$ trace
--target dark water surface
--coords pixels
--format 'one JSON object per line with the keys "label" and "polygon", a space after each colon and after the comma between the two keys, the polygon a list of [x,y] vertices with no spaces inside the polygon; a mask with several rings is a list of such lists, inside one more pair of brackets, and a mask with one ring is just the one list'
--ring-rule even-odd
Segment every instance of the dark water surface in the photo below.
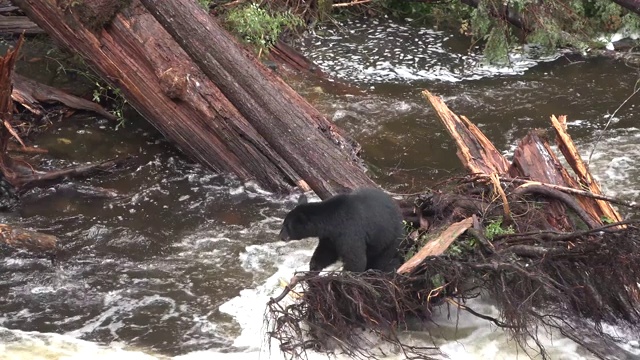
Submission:
{"label": "dark water surface", "polygon": [[[58,333],[102,343],[116,342],[169,356],[205,349],[231,349],[244,324],[218,308],[239,295],[243,289],[259,287],[286,260],[292,269],[305,263],[313,242],[289,245],[274,242],[283,215],[293,206],[293,200],[269,195],[251,184],[242,184],[228,176],[216,175],[184,159],[152,129],[137,118],[115,132],[115,124],[78,116],[56,122],[50,133],[38,137],[38,144],[53,151],[41,160],[44,166],[56,166],[100,160],[127,153],[137,156],[132,168],[114,175],[92,178],[86,183],[116,190],[124,197],[116,199],[94,199],[71,195],[63,190],[39,190],[26,198],[19,210],[0,219],[58,235],[64,246],[62,261],[53,266],[45,260],[17,258],[0,259],[0,326],[10,329]],[[549,115],[569,115],[569,131],[584,154],[589,152],[610,114],[633,92],[638,70],[608,59],[575,60],[557,56],[535,65],[528,57],[516,57],[512,69],[481,67],[479,56],[465,53],[469,43],[457,36],[386,21],[347,23],[344,29],[326,28],[305,40],[303,50],[327,72],[366,89],[365,95],[336,95],[333,89],[308,83],[297,86],[300,91],[362,144],[365,158],[378,182],[395,191],[418,191],[462,170],[455,154],[455,146],[419,92],[424,88],[442,97],[454,111],[473,120],[501,150],[509,153],[518,138],[534,127],[549,128]],[[594,154],[592,169],[609,193],[634,199],[639,195],[637,161],[640,150],[640,133],[637,124],[639,98],[634,98],[618,114]],[[243,303],[248,309],[265,307],[261,298],[246,297]],[[260,330],[262,318],[249,319]],[[51,71],[33,64],[32,72]],[[470,329],[490,327],[473,323]]]}

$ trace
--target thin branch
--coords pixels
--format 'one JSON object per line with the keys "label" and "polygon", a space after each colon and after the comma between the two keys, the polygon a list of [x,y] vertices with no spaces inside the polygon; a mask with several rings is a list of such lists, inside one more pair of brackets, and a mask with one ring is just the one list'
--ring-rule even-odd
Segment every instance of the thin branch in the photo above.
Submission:
{"label": "thin branch", "polygon": [[609,117],[604,129],[602,129],[598,137],[595,142],[593,147],[588,158],[587,164],[590,164],[594,152],[597,146],[603,137],[605,132],[608,128],[612,121],[614,117],[621,108],[634,96],[640,91],[640,87],[637,86],[639,82],[636,82],[636,86],[634,92],[621,103],[618,107]]}
{"label": "thin branch", "polygon": [[[609,202],[631,208],[640,209],[640,204],[638,204],[634,201],[628,201],[605,195],[593,193],[589,191],[581,190],[547,183],[517,178],[500,177],[500,181],[507,183],[522,184],[541,185],[566,193],[574,195],[578,195],[600,200],[608,201]],[[490,175],[484,174],[474,174],[474,178],[482,178],[490,180]]]}
{"label": "thin branch", "polygon": [[333,4],[332,7],[342,7],[353,6],[366,3],[370,3],[372,1],[370,0],[358,0],[347,3],[341,3]]}
{"label": "thin branch", "polygon": [[529,184],[525,184],[515,189],[514,194],[521,195],[532,193],[536,193],[550,197],[561,201],[568,206],[592,229],[599,227],[600,224],[591,217],[580,205],[574,198],[560,191],[543,185]]}

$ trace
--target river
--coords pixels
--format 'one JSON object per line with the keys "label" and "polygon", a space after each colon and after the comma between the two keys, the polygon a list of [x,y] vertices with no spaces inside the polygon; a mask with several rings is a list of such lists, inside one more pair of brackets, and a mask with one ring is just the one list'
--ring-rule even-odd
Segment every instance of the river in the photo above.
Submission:
{"label": "river", "polygon": [[[63,160],[42,160],[46,167],[106,159],[125,152],[136,155],[136,165],[128,171],[88,180],[90,184],[118,190],[125,197],[117,199],[92,199],[70,195],[64,188],[39,190],[26,196],[18,211],[2,214],[0,221],[22,225],[58,235],[65,246],[58,263],[28,258],[2,258],[0,264],[0,360],[19,359],[280,359],[282,355],[264,343],[264,307],[269,296],[279,293],[278,278],[289,279],[296,269],[303,269],[314,247],[313,239],[285,244],[275,240],[284,214],[295,205],[295,197],[278,197],[224,175],[217,175],[187,161],[151,128],[132,114],[128,126],[115,131],[114,125],[95,118],[78,116],[58,122],[37,140],[41,146],[52,149],[52,157]],[[559,55],[536,57],[531,48],[513,56],[511,67],[484,67],[479,54],[468,54],[469,41],[453,33],[412,27],[404,23],[384,20],[354,20],[321,29],[306,37],[300,48],[327,73],[365,89],[365,94],[349,95],[315,83],[296,84],[296,89],[361,143],[373,177],[386,188],[404,192],[418,191],[447,177],[463,173],[452,142],[419,92],[424,88],[440,96],[456,112],[470,117],[507,156],[512,152],[516,141],[533,127],[549,128],[549,115],[569,115],[568,129],[584,156],[595,147],[590,167],[608,194],[637,201],[640,178],[638,168],[640,133],[635,120],[640,114],[638,98],[633,98],[616,114],[601,141],[596,140],[615,109],[633,92],[638,72],[624,63],[602,58],[585,60]],[[412,343],[436,343],[451,359],[524,359],[528,358],[503,332],[463,312],[448,319],[446,312],[436,314],[432,340],[420,333],[407,334]],[[553,359],[589,359],[593,356],[557,334],[544,340]],[[610,327],[625,338],[619,346],[640,357],[640,336]],[[473,308],[488,315],[497,315],[496,308],[477,300]],[[326,358],[311,353],[310,358]]]}

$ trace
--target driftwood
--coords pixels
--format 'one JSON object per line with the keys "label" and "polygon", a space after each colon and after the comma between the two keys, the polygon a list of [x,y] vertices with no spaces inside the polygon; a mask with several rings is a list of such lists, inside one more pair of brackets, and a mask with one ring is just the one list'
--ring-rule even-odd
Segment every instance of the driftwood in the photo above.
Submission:
{"label": "driftwood", "polygon": [[30,35],[43,33],[45,32],[41,29],[26,16],[20,13],[19,7],[14,6],[8,1],[0,1],[0,34],[5,35],[18,35],[23,34]]}
{"label": "driftwood", "polygon": [[[603,225],[598,211],[611,211],[611,216],[620,217],[604,195],[586,190],[565,179],[572,178],[537,131],[532,131],[520,142],[512,163],[508,162],[470,120],[452,113],[439,98],[423,92],[458,146],[458,156],[471,175],[414,200],[420,228],[411,231],[414,255],[394,274],[367,272],[359,274],[331,272],[320,276],[309,274],[296,275],[303,293],[286,307],[275,300],[285,298],[286,293],[269,302],[271,337],[280,340],[282,350],[293,358],[304,357],[304,350],[310,348],[327,352],[342,352],[358,358],[371,358],[378,344],[362,336],[361,329],[365,328],[383,340],[399,346],[407,357],[425,358],[433,354],[431,349],[419,349],[403,343],[395,334],[405,327],[408,317],[428,318],[432,307],[443,303],[457,307],[508,331],[526,354],[531,348],[530,340],[536,345],[533,350],[545,359],[550,358],[540,338],[539,328],[556,329],[602,359],[628,359],[630,355],[615,346],[602,329],[603,322],[620,324],[640,332],[640,291],[636,282],[640,275],[640,221],[626,221]],[[488,293],[500,310],[500,318],[494,318],[475,312],[464,300]],[[576,151],[566,152],[569,164],[581,162]],[[568,149],[573,147],[568,136],[562,136]],[[582,177],[592,180],[585,167]]]}
{"label": "driftwood", "polygon": [[330,88],[332,93],[345,94],[360,95],[364,93],[361,89],[336,79],[332,79],[315,64],[299,52],[284,42],[280,40],[273,47],[269,52],[267,56],[270,60],[277,64],[281,64],[280,68],[284,68],[297,75],[301,74],[313,76],[322,85]]}
{"label": "driftwood", "polygon": [[0,224],[0,244],[4,245],[13,250],[21,250],[38,255],[54,255],[55,253],[58,240],[55,236],[34,231],[5,224]]}
{"label": "driftwood", "polygon": [[93,175],[97,173],[101,173],[110,172],[116,169],[125,163],[128,157],[111,159],[92,164],[75,166],[56,170],[46,171],[47,172],[31,170],[33,171],[19,173],[15,172],[7,176],[7,180],[22,193],[32,188],[45,186],[68,179],[77,178],[85,178]]}
{"label": "driftwood", "polygon": [[101,106],[93,102],[67,93],[59,89],[39,83],[18,74],[14,74],[13,78],[14,82],[14,88],[12,94],[13,100],[24,106],[33,113],[40,116],[44,115],[45,111],[40,104],[45,103],[59,102],[72,109],[84,110],[94,112],[110,120],[116,120],[116,117]]}
{"label": "driftwood", "polygon": [[326,78],[327,76],[320,68],[299,52],[284,42],[279,40],[268,53],[268,58],[276,62],[284,64],[297,72],[311,74],[319,78]]}
{"label": "driftwood", "polygon": [[14,143],[9,143],[8,146],[7,150],[11,152],[21,153],[26,154],[47,154],[48,150],[46,149],[28,146],[19,146]]}

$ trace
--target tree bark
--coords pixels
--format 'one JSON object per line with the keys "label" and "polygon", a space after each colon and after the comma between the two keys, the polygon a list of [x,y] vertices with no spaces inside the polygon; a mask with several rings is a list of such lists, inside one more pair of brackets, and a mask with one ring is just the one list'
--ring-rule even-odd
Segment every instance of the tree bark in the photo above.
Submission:
{"label": "tree bark", "polygon": [[[272,75],[215,24],[220,36],[226,40],[223,47],[214,39],[204,37],[200,30],[189,33],[187,39],[199,44],[207,44],[207,50],[230,57],[231,67],[227,62],[216,70],[223,79],[212,78],[232,91],[236,89],[246,94],[235,81],[250,81],[255,91],[248,98],[237,94],[223,94],[207,76],[140,3],[134,0],[125,8],[118,8],[122,2],[117,0],[85,0],[74,5],[60,5],[54,0],[14,0],[15,4],[62,46],[83,56],[97,73],[114,87],[120,88],[130,104],[187,155],[217,172],[233,173],[244,181],[255,180],[269,191],[286,192],[293,185],[305,186],[305,180],[319,196],[326,197],[342,189],[374,184],[347,154],[350,147],[336,128],[283,83]],[[193,2],[185,2],[177,12],[170,13],[186,27],[205,24],[214,26],[208,15]],[[290,116],[269,112],[263,107],[256,107],[264,98],[278,98],[281,113],[297,115],[292,122]],[[236,61],[244,66],[240,72],[234,71]],[[86,14],[102,14],[100,19]]]}
{"label": "tree bark", "polygon": [[23,33],[31,35],[32,34],[40,34],[45,32],[25,16],[10,16],[0,15],[0,34],[4,34],[8,35],[15,34],[21,34]]}

